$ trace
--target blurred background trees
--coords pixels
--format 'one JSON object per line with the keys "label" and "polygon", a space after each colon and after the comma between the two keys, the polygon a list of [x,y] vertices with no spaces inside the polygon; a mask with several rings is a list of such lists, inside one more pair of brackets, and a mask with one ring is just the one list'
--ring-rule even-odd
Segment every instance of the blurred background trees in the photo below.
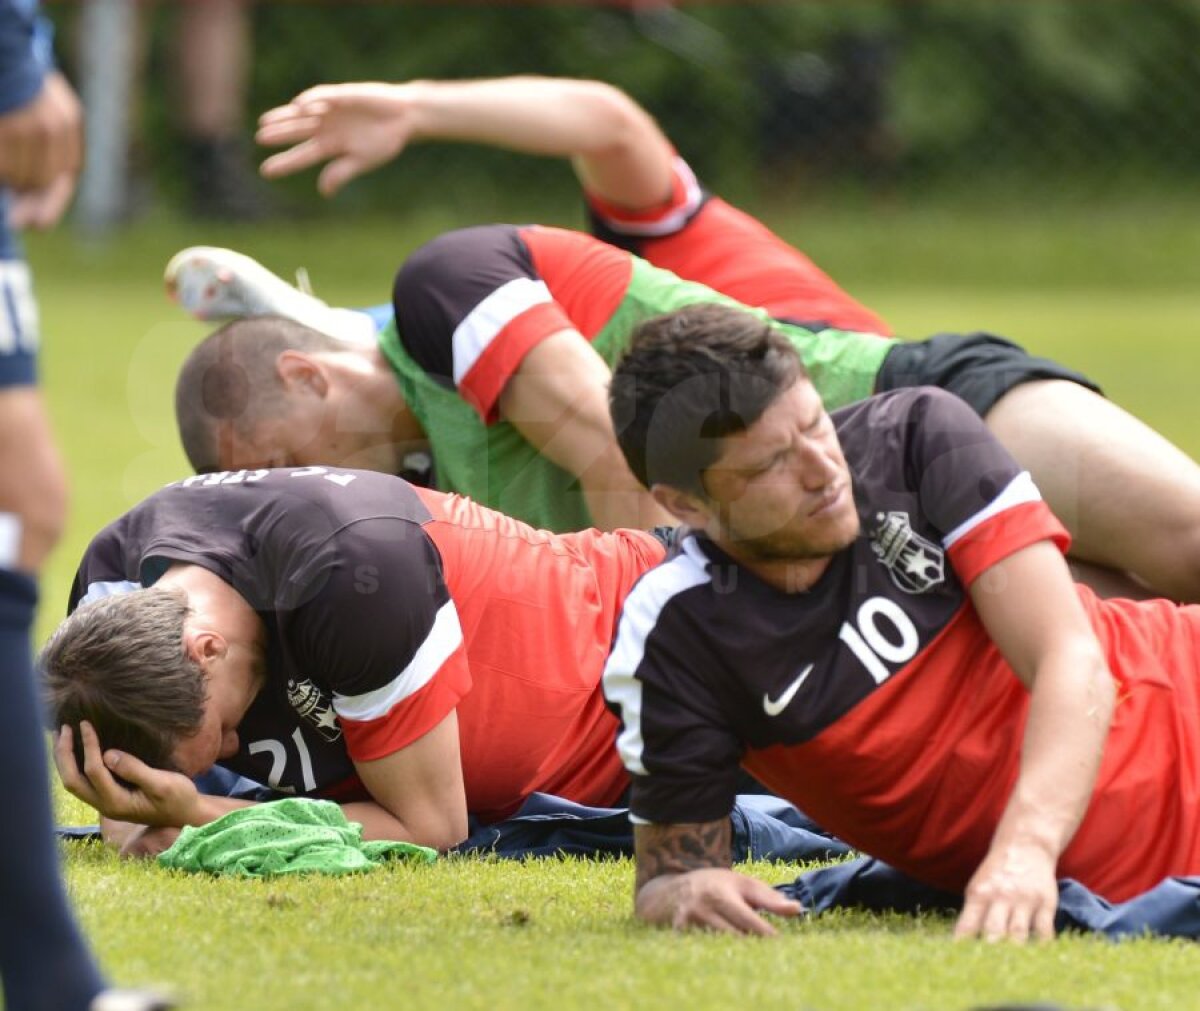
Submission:
{"label": "blurred background trees", "polygon": [[[472,77],[526,72],[603,78],[627,89],[652,111],[707,182],[733,197],[753,203],[800,192],[902,195],[964,191],[1027,200],[1031,194],[1096,199],[1118,188],[1187,188],[1200,162],[1200,132],[1192,127],[1200,80],[1200,2],[1189,0],[781,0],[760,3],[558,2],[551,3],[259,1],[253,11],[255,46],[247,119],[314,83],[337,80]],[[351,188],[338,207],[375,209],[406,202],[453,201],[482,209],[530,194],[544,201],[575,199],[566,168],[481,150],[469,159],[432,148],[410,151],[399,165]],[[179,201],[185,153],[173,128],[165,72],[170,50],[161,43],[169,5],[163,0],[145,9],[152,43],[140,116],[133,129],[154,200]],[[292,207],[316,206],[309,179],[289,181],[282,189]],[[73,14],[88,0],[62,0],[50,7],[69,41]]]}

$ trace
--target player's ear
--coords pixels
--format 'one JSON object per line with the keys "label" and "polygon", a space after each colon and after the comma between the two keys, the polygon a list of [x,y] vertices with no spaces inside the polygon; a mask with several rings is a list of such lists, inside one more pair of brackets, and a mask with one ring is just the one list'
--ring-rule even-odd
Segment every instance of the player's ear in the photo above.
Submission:
{"label": "player's ear", "polygon": [[289,393],[296,392],[312,393],[322,398],[326,396],[329,388],[329,380],[324,363],[316,356],[294,349],[289,349],[280,353],[276,361],[276,371],[285,391]]}
{"label": "player's ear", "polygon": [[208,663],[221,657],[227,652],[228,646],[227,641],[218,633],[211,630],[185,627],[184,634],[184,647],[187,654],[192,661],[204,667]]}
{"label": "player's ear", "polygon": [[702,529],[706,526],[709,515],[698,497],[688,492],[657,482],[650,488],[650,493],[656,502],[683,523],[694,528]]}

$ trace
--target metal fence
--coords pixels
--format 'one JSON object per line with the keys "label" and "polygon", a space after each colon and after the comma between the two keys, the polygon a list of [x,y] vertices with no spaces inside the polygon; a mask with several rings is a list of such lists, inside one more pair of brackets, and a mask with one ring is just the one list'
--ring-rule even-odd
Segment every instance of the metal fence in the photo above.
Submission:
{"label": "metal fence", "polygon": [[[1102,200],[1119,191],[1190,187],[1200,164],[1200,132],[1195,127],[1200,81],[1200,1],[1184,0],[782,0],[763,3],[677,3],[637,0],[614,3],[274,3],[261,0],[254,8],[255,58],[247,104],[251,112],[279,103],[307,85],[327,80],[465,77],[531,72],[602,78],[626,88],[655,114],[687,157],[722,190],[748,198],[782,186],[944,190],[984,187],[1020,194],[1043,191]],[[161,174],[177,169],[164,88],[145,87],[147,110],[131,120],[121,82],[133,0],[79,0],[54,4],[55,16],[83,18],[78,69],[91,111],[92,153],[83,211],[103,218],[103,202],[120,199],[129,132],[139,132]],[[493,186],[498,162],[484,152],[471,158],[434,147],[405,159],[404,187],[419,196]],[[525,162],[506,184],[544,193],[571,188],[558,166]],[[361,201],[379,200],[395,181],[360,187]],[[169,18],[169,2],[154,6],[151,18]],[[151,76],[166,71],[161,56],[149,62]]]}

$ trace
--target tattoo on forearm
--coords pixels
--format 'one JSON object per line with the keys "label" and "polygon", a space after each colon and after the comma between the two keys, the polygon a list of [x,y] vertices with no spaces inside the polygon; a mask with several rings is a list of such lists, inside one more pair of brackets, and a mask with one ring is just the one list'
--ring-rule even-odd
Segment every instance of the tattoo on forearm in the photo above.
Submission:
{"label": "tattoo on forearm", "polygon": [[636,888],[640,889],[648,881],[663,874],[682,873],[693,869],[730,866],[732,857],[731,846],[731,821],[727,818],[718,821],[702,823],[639,825],[635,826],[635,843],[637,870]]}

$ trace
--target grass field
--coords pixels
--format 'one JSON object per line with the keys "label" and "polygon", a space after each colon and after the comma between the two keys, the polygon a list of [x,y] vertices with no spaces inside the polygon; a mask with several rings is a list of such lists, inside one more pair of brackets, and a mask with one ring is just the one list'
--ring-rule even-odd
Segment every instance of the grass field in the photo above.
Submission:
{"label": "grass field", "polygon": [[[630,864],[550,862],[526,866],[459,860],[421,869],[396,868],[354,880],[306,880],[264,884],[192,879],[118,862],[98,846],[70,846],[67,874],[83,920],[107,966],[120,982],[165,982],[199,1008],[634,1008],[684,1005],[696,1011],[744,1006],[825,1009],[906,1008],[955,1009],[1005,1001],[1045,1000],[1076,1008],[1177,1008],[1191,1006],[1200,987],[1200,964],[1192,945],[1146,941],[1114,945],[1079,937],[1027,949],[949,944],[947,921],[841,915],[788,927],[775,942],[673,936],[636,927],[629,919]],[[868,206],[814,209],[802,218],[776,207],[768,217],[905,335],[962,328],[995,330],[1091,373],[1112,396],[1200,456],[1196,378],[1200,360],[1200,246],[1194,225],[1200,206],[1142,200],[1100,210]],[[91,534],[116,514],[184,471],[170,416],[174,370],[202,328],[181,318],[161,295],[160,268],[176,247],[197,242],[239,245],[282,272],[304,263],[321,293],[338,303],[382,301],[398,258],[424,238],[461,222],[427,214],[399,221],[307,222],[266,231],[151,222],[107,245],[80,245],[65,233],[37,239],[30,248],[42,304],[47,390],[74,487],[70,528],[46,576],[39,642],[59,618],[75,562]],[[91,812],[62,800],[64,820],[90,820]],[[787,866],[758,869],[771,880],[787,880],[798,870]],[[529,209],[512,209],[517,221],[535,216]]]}

